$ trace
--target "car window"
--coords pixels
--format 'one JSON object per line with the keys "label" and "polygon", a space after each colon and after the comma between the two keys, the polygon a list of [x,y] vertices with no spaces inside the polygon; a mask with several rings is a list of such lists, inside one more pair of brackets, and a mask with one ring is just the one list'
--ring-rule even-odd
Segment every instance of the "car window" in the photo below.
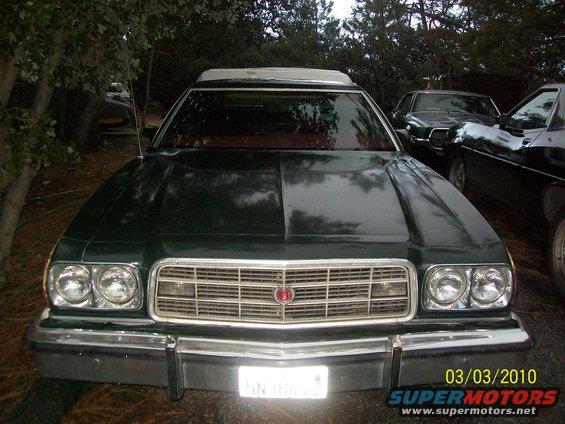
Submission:
{"label": "car window", "polygon": [[467,95],[447,94],[424,93],[417,94],[413,109],[414,112],[437,112],[460,113],[469,113],[496,117],[498,114],[490,98],[488,97]]}
{"label": "car window", "polygon": [[557,90],[547,90],[539,93],[510,116],[512,126],[519,129],[530,129],[541,128],[545,126],[557,97]]}
{"label": "car window", "polygon": [[407,114],[409,110],[410,105],[412,96],[410,93],[409,95],[405,95],[401,101],[399,103],[398,108],[398,112],[402,114]]}
{"label": "car window", "polygon": [[207,90],[197,90],[190,93],[173,118],[158,146],[165,147],[208,148],[234,148],[316,150],[396,150],[381,120],[361,93],[277,91],[272,92],[248,90],[235,91]]}

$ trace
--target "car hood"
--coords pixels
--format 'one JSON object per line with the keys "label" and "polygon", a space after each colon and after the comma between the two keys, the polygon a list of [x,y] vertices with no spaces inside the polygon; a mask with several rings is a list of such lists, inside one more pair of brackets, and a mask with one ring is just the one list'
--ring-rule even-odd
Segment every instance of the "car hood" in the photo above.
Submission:
{"label": "car hood", "polygon": [[466,113],[444,112],[413,112],[408,116],[421,127],[440,128],[449,128],[462,122],[467,122],[478,123],[487,125],[491,125],[495,123],[495,118],[493,117],[482,115]]}
{"label": "car hood", "polygon": [[[166,251],[173,244],[200,243],[204,240],[217,242],[216,247],[238,242],[270,242],[288,244],[299,242],[320,243],[321,255],[328,254],[327,242],[360,243],[380,243],[384,245],[420,246],[477,246],[499,242],[496,234],[464,197],[433,171],[406,155],[393,152],[323,152],[212,150],[167,150],[134,160],[114,176],[91,198],[66,231],[64,238],[86,242],[90,250],[105,243],[120,243],[125,251],[131,243],[160,243]],[[349,255],[346,250],[331,257]],[[162,251],[163,256],[174,254]],[[112,254],[119,255],[119,249]]]}

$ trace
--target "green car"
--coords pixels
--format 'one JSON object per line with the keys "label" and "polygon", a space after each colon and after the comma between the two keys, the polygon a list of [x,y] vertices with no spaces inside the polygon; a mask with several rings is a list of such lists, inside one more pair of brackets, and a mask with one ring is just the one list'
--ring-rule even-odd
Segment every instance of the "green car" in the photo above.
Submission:
{"label": "green car", "polygon": [[521,365],[532,340],[509,306],[516,287],[512,261],[498,236],[472,205],[443,178],[405,153],[398,137],[375,102],[345,74],[335,71],[287,68],[207,70],[177,101],[152,139],[149,149],[110,178],[83,207],[56,245],[46,272],[45,288],[50,304],[30,327],[27,337],[35,351],[39,372],[47,377],[168,387],[171,399],[179,399],[185,389],[233,391],[247,397],[324,398],[328,392],[384,388],[444,381],[449,369],[512,368]]}

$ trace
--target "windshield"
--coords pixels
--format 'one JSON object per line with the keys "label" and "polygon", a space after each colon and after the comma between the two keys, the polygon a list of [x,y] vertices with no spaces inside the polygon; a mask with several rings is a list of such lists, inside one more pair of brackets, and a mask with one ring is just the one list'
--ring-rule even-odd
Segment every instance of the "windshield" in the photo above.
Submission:
{"label": "windshield", "polygon": [[457,113],[469,113],[496,117],[498,114],[490,98],[484,97],[464,95],[442,94],[418,94],[413,108],[414,112],[435,111]]}
{"label": "windshield", "polygon": [[160,147],[215,148],[290,149],[299,150],[395,150],[394,144],[380,120],[361,93],[347,93],[292,91],[213,91],[192,91],[173,118],[160,143]]}

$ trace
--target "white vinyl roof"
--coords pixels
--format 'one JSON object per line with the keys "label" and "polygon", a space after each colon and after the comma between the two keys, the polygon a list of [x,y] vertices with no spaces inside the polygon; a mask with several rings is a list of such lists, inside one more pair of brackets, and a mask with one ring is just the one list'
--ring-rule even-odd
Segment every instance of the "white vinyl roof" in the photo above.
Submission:
{"label": "white vinyl roof", "polygon": [[339,71],[318,69],[300,68],[264,67],[266,68],[244,68],[222,69],[211,69],[203,72],[196,81],[208,81],[238,79],[270,79],[293,80],[302,80],[349,84],[353,84],[349,76]]}

